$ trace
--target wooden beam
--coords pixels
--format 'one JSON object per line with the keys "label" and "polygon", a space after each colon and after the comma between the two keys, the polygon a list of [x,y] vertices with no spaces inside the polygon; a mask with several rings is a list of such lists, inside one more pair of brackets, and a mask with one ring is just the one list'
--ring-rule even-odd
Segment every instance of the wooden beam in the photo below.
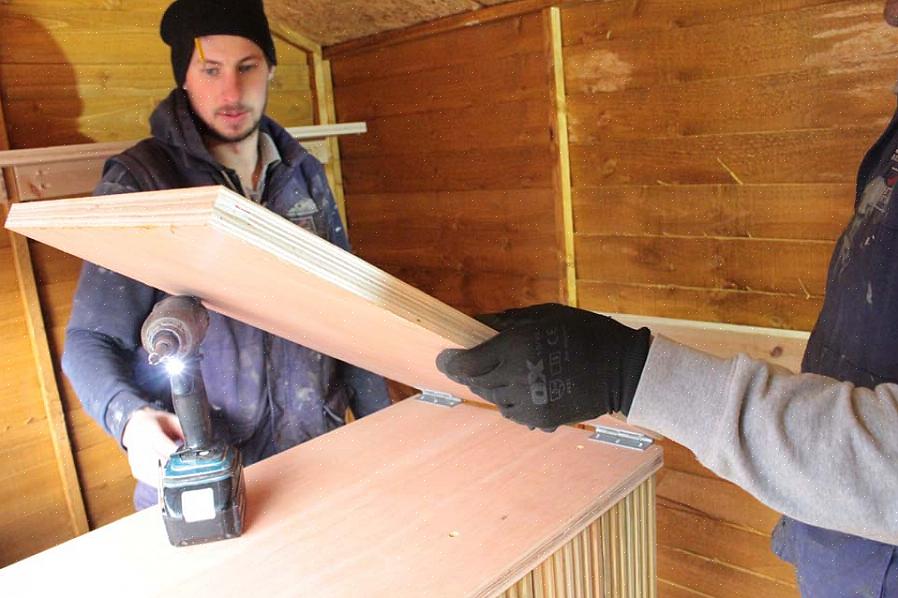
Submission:
{"label": "wooden beam", "polygon": [[748,326],[624,314],[607,314],[627,325],[634,327],[648,327],[656,334],[661,334],[673,340],[723,358],[732,357],[739,353],[744,353],[756,359],[761,359],[786,368],[794,372],[800,372],[801,362],[810,332]]}
{"label": "wooden beam", "polygon": [[[61,399],[50,349],[27,239],[11,231],[9,235],[26,324],[31,344],[40,391],[63,493],[73,534],[77,536],[90,531]],[[16,201],[18,194],[15,178],[11,168],[2,168],[4,193],[9,201],[3,203],[3,212]],[[2,106],[0,107],[0,150],[8,148]]]}
{"label": "wooden beam", "polygon": [[326,175],[345,229],[347,222],[342,182],[342,174],[339,157],[339,147],[337,141],[330,135],[365,133],[364,123],[349,123],[337,126],[333,104],[333,92],[329,65],[323,59],[321,46],[282,22],[278,21],[271,26],[274,34],[289,43],[305,51],[308,56],[308,63],[311,73],[311,87],[314,95],[313,110],[313,120],[319,127],[307,127],[288,129],[292,132],[301,129],[317,129],[316,135],[326,138],[326,148],[319,148],[320,153],[325,154],[328,159],[321,162],[327,164]]}
{"label": "wooden beam", "polygon": [[279,21],[271,21],[270,25],[273,35],[309,53],[313,53],[321,54],[322,50],[321,46],[303,34],[278,20]]}
{"label": "wooden beam", "polygon": [[10,236],[19,286],[25,312],[27,327],[32,346],[41,394],[60,478],[73,533],[79,535],[89,531],[89,527],[71,445],[48,341],[27,241],[26,237],[10,232]]}
{"label": "wooden beam", "polygon": [[285,129],[295,138],[299,140],[311,140],[328,138],[342,135],[359,134],[367,133],[367,124],[363,122],[337,123],[331,115],[332,111],[329,108],[327,122],[317,125],[309,126],[289,127]]}
{"label": "wooden beam", "polygon": [[331,149],[328,140],[324,139],[314,139],[302,143],[303,147],[320,161],[323,165],[327,166],[331,162],[332,158]]}
{"label": "wooden beam", "polygon": [[553,78],[553,93],[555,144],[557,149],[556,180],[559,196],[556,206],[556,221],[559,227],[558,235],[561,257],[561,296],[568,305],[577,306],[578,304],[572,199],[571,174],[568,138],[568,114],[563,55],[561,11],[557,6],[545,10],[550,39],[550,55],[552,60]]}
{"label": "wooden beam", "polygon": [[[322,127],[330,127],[334,121],[333,93],[332,86],[329,82],[330,77],[329,64],[323,60],[321,51],[310,52],[308,57],[312,80],[312,85],[314,96],[314,116],[316,124]],[[339,163],[335,169],[332,162],[326,170],[329,185],[333,193],[342,222],[345,230],[347,226],[346,212],[342,192],[342,179],[338,177]],[[326,142],[330,159],[336,157],[339,162],[339,149],[335,140],[331,139]]]}
{"label": "wooden beam", "polygon": [[104,159],[120,152],[136,144],[137,140],[132,141],[76,144],[41,148],[8,150],[0,152],[0,167],[16,167],[26,165],[46,164],[56,162],[77,160]]}
{"label": "wooden beam", "polygon": [[309,62],[312,78],[312,85],[314,96],[314,112],[315,118],[314,122],[318,125],[328,125],[327,97],[326,86],[326,77],[324,71],[322,53],[309,53]]}
{"label": "wooden beam", "polygon": [[[126,150],[136,144],[138,140],[129,141],[79,144],[30,149],[10,150],[0,152],[0,167],[12,167],[78,160],[99,159],[104,159]],[[298,141],[323,139],[334,135],[357,134],[366,132],[367,128],[364,122],[338,123],[332,123],[326,126],[310,126],[288,127],[287,129]]]}
{"label": "wooden beam", "polygon": [[[331,160],[329,163],[332,174],[331,186],[344,227],[348,229],[342,173],[339,140],[335,137],[328,137],[328,142]],[[327,122],[336,123],[335,99],[330,61],[325,60],[321,63],[324,76],[324,93],[326,100],[326,106]],[[352,131],[356,133],[365,133],[367,129],[366,123],[355,123],[363,126],[362,130]]]}
{"label": "wooden beam", "polygon": [[[5,121],[4,112],[3,107],[4,103],[2,94],[0,94],[0,151],[9,150],[9,144]],[[0,179],[0,201],[4,206],[8,206],[9,202],[10,193],[7,188],[6,179],[8,175],[4,169],[3,175]],[[0,168],[2,168],[2,164],[0,164]]]}

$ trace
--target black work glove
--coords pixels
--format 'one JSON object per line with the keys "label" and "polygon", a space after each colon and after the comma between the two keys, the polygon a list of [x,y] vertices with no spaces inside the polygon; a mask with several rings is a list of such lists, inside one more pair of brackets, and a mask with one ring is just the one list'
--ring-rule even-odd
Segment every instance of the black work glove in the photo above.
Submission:
{"label": "black work glove", "polygon": [[442,351],[437,358],[437,368],[454,381],[467,386],[476,394],[497,405],[503,416],[530,427],[552,432],[558,425],[588,420],[613,411],[628,413],[647,357],[651,336],[647,328],[634,330],[602,315],[557,304],[545,304],[479,317],[481,321],[500,331],[497,336],[469,350],[451,349]]}

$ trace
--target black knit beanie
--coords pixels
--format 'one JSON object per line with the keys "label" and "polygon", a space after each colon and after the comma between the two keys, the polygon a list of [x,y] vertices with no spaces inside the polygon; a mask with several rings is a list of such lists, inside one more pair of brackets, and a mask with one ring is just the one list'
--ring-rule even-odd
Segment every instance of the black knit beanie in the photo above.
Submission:
{"label": "black knit beanie", "polygon": [[183,86],[189,64],[195,48],[195,38],[210,35],[232,35],[244,37],[254,42],[260,47],[271,66],[276,64],[276,53],[268,22],[264,12],[262,0],[177,0],[168,7],[163,16],[160,27],[160,34],[164,42],[171,47],[171,59],[174,76],[178,87]]}

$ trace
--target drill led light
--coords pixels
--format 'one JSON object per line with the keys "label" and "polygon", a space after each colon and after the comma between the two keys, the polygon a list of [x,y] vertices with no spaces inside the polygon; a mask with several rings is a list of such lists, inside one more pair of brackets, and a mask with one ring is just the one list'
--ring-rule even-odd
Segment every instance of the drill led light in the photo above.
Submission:
{"label": "drill led light", "polygon": [[165,360],[165,368],[169,376],[175,376],[180,374],[184,371],[185,367],[184,363],[181,359],[175,358],[170,358]]}

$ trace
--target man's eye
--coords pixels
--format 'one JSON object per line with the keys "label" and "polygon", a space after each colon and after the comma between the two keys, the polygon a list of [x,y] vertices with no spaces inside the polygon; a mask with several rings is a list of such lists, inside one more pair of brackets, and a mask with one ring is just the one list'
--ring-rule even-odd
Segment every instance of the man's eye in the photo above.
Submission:
{"label": "man's eye", "polygon": [[208,76],[217,76],[219,73],[219,69],[215,67],[211,68],[205,68],[203,69],[203,73]]}
{"label": "man's eye", "polygon": [[256,69],[258,65],[254,64],[243,64],[245,65],[240,65],[239,70],[242,73],[247,73],[252,71]]}

